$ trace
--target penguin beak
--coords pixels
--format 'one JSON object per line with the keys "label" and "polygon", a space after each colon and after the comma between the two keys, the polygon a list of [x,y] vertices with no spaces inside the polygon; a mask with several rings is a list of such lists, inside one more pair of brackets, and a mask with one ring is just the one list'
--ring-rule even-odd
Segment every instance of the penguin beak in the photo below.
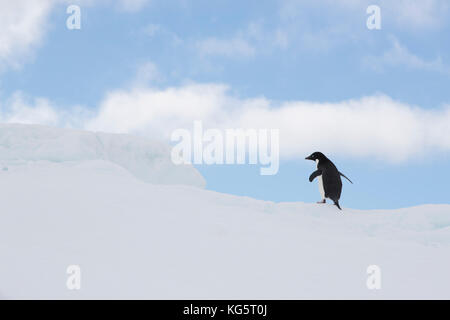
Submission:
{"label": "penguin beak", "polygon": [[304,159],[308,160],[313,160],[312,157],[313,156],[309,156]]}

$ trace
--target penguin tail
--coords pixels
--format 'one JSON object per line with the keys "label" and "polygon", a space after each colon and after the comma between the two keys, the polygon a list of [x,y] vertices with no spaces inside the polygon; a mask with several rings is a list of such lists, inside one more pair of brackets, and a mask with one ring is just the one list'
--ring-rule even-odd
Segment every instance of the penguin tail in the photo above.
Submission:
{"label": "penguin tail", "polygon": [[338,201],[334,201],[334,204],[340,209],[338,210],[342,210],[339,204],[339,201],[337,200]]}
{"label": "penguin tail", "polygon": [[345,178],[351,183],[353,184],[353,182],[347,177],[342,173],[340,171],[339,174]]}

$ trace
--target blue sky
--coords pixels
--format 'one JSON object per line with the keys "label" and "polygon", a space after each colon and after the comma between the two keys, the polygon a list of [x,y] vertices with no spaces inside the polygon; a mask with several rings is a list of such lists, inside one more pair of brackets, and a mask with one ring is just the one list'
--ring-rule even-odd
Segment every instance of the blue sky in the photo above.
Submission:
{"label": "blue sky", "polygon": [[[368,1],[360,0],[330,1],[158,1],[132,0],[74,1],[42,0],[41,6],[2,4],[0,40],[5,44],[0,49],[0,102],[2,122],[26,122],[146,135],[152,138],[159,135],[158,126],[164,128],[173,115],[164,113],[163,119],[149,112],[142,115],[133,111],[136,104],[152,107],[155,100],[149,93],[164,92],[160,108],[166,110],[165,101],[184,101],[186,117],[182,119],[176,109],[177,126],[191,123],[192,119],[202,120],[209,103],[218,103],[221,115],[225,114],[231,123],[242,124],[238,109],[231,113],[227,108],[245,108],[252,100],[263,113],[266,104],[275,109],[294,103],[329,108],[338,116],[344,107],[348,115],[341,119],[337,117],[332,130],[327,125],[322,129],[329,134],[314,141],[320,120],[314,110],[302,115],[301,108],[291,117],[293,128],[280,138],[288,141],[278,174],[274,176],[259,176],[259,166],[197,166],[212,190],[275,201],[318,201],[318,186],[307,181],[315,166],[303,158],[320,147],[355,184],[344,183],[342,206],[361,208],[395,208],[426,203],[450,203],[448,184],[450,180],[450,145],[447,128],[450,100],[450,5],[445,1]],[[366,26],[368,4],[381,6],[382,30],[369,30]],[[81,30],[66,29],[67,6],[74,3],[81,7]],[[377,104],[386,104],[374,129],[365,131],[352,125],[362,117],[370,125],[370,116],[377,112]],[[335,137],[335,130],[345,130],[350,142],[329,141]],[[299,126],[312,122],[311,130],[300,130],[296,138],[295,117],[299,117]],[[19,23],[24,33],[13,34],[8,27]],[[386,134],[377,142],[377,132],[390,131]],[[217,124],[215,115],[204,123]],[[383,115],[388,123],[384,128]]]}

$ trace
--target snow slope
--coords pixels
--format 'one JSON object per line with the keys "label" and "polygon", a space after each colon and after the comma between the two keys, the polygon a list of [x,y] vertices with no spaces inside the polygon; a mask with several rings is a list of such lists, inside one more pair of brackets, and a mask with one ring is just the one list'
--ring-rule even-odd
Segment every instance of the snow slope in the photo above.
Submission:
{"label": "snow slope", "polygon": [[[54,129],[22,126],[1,126],[0,131],[0,158],[7,163],[7,170],[0,171],[0,196],[2,200],[0,219],[0,294],[6,298],[51,298],[74,299],[89,298],[250,298],[254,299],[347,298],[450,298],[450,205],[427,205],[397,210],[380,210],[364,211],[345,208],[341,213],[334,206],[302,203],[273,203],[208,191],[189,185],[150,184],[150,177],[158,177],[159,181],[176,181],[178,175],[165,179],[171,171],[150,172],[161,168],[139,158],[147,153],[145,141],[137,142],[130,136],[101,135],[71,131],[65,132]],[[70,265],[79,265],[82,271],[81,290],[71,291],[66,288],[66,268]],[[380,266],[382,273],[382,290],[368,290],[366,268],[374,264]],[[137,169],[146,167],[149,172],[144,173]],[[94,142],[98,135],[103,144]]]}
{"label": "snow slope", "polygon": [[146,182],[162,184],[185,184],[204,187],[206,182],[196,169],[190,166],[175,166],[170,159],[170,149],[168,145],[157,141],[152,141],[142,138],[126,135],[98,133],[76,130],[63,129],[34,125],[8,124],[0,124],[0,162],[3,166],[40,161],[59,162],[96,160],[100,159],[109,161],[123,167],[138,178]]}

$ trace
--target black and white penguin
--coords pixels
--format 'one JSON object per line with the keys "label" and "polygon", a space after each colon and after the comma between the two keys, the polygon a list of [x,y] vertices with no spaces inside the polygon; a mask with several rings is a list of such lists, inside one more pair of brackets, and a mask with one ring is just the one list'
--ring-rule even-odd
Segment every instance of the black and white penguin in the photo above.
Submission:
{"label": "black and white penguin", "polygon": [[341,195],[342,185],[341,176],[345,177],[348,181],[353,182],[338,170],[331,160],[328,159],[323,153],[319,152],[314,152],[314,153],[304,159],[315,161],[317,164],[317,170],[313,172],[309,178],[309,181],[312,182],[317,176],[319,181],[319,190],[323,199],[317,203],[326,203],[326,198],[333,200],[334,204],[341,210],[342,210],[339,204],[339,200]]}

